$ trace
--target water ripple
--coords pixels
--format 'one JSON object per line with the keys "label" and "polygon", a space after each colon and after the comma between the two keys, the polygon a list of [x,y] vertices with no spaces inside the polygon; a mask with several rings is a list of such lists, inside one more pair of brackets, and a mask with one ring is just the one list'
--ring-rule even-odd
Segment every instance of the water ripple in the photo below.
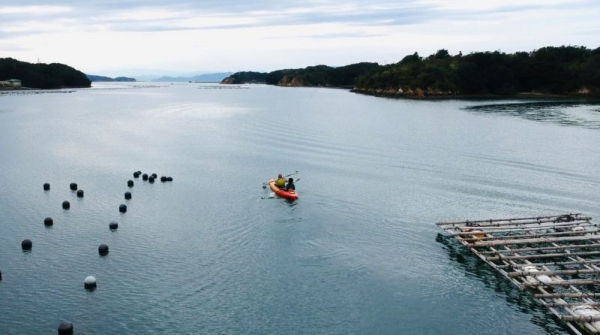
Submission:
{"label": "water ripple", "polygon": [[465,110],[491,114],[502,114],[516,116],[529,120],[541,122],[549,122],[567,126],[576,126],[591,129],[600,129],[600,115],[597,114],[598,110],[596,107],[599,102],[589,101],[538,101],[534,102],[527,102],[517,103],[480,105],[465,107]]}

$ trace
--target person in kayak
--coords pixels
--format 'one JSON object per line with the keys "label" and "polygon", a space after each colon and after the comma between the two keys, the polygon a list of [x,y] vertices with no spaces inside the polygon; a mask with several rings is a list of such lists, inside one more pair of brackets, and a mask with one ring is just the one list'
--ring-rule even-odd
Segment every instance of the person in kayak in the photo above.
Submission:
{"label": "person in kayak", "polygon": [[285,188],[286,184],[286,181],[282,174],[280,174],[279,173],[278,178],[275,182],[275,186],[276,186],[281,189]]}
{"label": "person in kayak", "polygon": [[291,191],[290,190],[295,192],[295,186],[293,180],[294,179],[290,177],[288,180],[288,182],[286,186],[285,185],[285,190],[287,191]]}

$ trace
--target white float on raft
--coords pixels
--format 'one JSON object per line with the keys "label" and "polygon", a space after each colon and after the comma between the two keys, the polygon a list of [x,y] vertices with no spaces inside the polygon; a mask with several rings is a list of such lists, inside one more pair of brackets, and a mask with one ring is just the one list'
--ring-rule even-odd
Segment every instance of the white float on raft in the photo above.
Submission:
{"label": "white float on raft", "polygon": [[[592,319],[595,317],[600,317],[600,311],[592,306],[586,305],[580,305],[572,309],[574,315]],[[600,321],[584,322],[579,322],[583,327],[591,327],[594,332],[600,332]]]}

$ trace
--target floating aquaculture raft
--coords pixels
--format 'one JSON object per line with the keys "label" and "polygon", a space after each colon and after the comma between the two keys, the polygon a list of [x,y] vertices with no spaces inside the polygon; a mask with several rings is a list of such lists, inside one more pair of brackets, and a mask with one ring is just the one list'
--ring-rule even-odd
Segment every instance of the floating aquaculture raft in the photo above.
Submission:
{"label": "floating aquaculture raft", "polygon": [[533,290],[535,299],[545,306],[560,319],[576,334],[600,334],[600,293],[596,293],[600,284],[600,230],[590,217],[578,213],[551,216],[436,223],[443,229],[485,262],[494,268],[522,290]]}

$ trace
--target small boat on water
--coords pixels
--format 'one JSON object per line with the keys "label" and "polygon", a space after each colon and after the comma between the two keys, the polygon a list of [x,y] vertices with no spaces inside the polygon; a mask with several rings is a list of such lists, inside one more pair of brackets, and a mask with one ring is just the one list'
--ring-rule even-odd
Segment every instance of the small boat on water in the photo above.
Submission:
{"label": "small boat on water", "polygon": [[293,201],[298,199],[298,195],[294,190],[286,191],[277,187],[274,180],[272,178],[269,182],[270,188],[275,194],[279,196]]}

